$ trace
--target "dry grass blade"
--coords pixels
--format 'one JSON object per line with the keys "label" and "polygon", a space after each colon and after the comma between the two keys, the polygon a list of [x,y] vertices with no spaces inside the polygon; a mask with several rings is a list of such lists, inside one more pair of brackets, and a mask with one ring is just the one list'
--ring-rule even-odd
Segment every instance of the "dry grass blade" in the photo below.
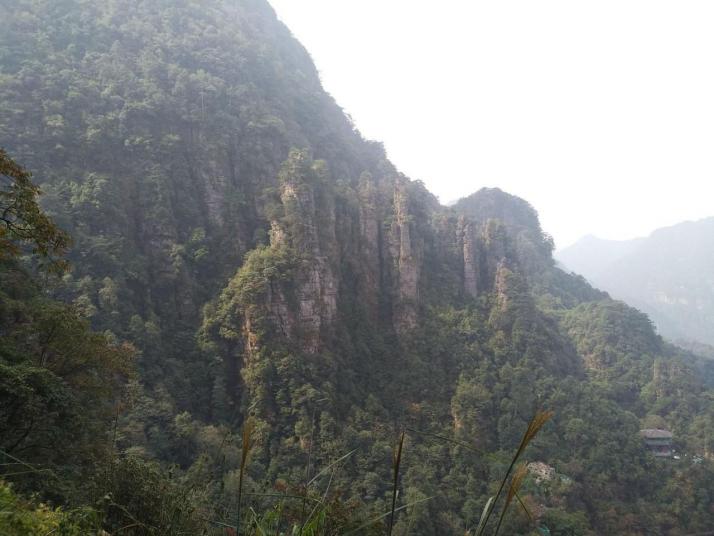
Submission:
{"label": "dry grass blade", "polygon": [[527,474],[527,464],[522,463],[514,472],[507,494],[505,503],[503,508],[497,525],[494,534],[494,536],[498,534],[506,512],[514,498],[516,497],[522,485],[524,479]]}
{"label": "dry grass blade", "polygon": [[441,435],[433,433],[415,429],[406,427],[406,430],[412,432],[416,434],[434,438],[437,439],[466,448],[466,449],[471,451],[482,455],[486,455],[485,452],[472,446],[467,443],[460,441]]}
{"label": "dry grass blade", "polygon": [[523,448],[527,446],[537,434],[546,422],[547,423],[553,416],[553,411],[538,411],[530,422],[527,430],[522,442]]}
{"label": "dry grass blade", "polygon": [[333,469],[330,476],[327,486],[323,495],[322,501],[318,501],[308,516],[302,524],[300,531],[300,535],[317,511],[318,507],[325,504],[330,487],[338,467],[337,466],[340,462],[346,459],[350,456],[355,453],[357,449],[353,449],[353,450],[342,456],[317,473],[306,485],[305,490],[305,496],[307,496],[309,486],[315,482],[318,478],[328,470]]}
{"label": "dry grass blade", "polygon": [[321,501],[318,502],[313,508],[307,518],[303,523],[299,532],[302,533],[307,525],[308,525],[317,512],[319,507],[322,506],[326,508],[326,503],[329,492],[330,487],[336,472],[336,468],[331,474]]}
{"label": "dry grass blade", "polygon": [[[6,463],[0,464],[0,466],[19,465],[29,468],[25,473],[46,473],[57,479],[57,475],[50,469],[46,468],[38,468],[0,449],[0,455],[14,461],[11,463]],[[13,476],[10,474],[5,474],[1,476]],[[17,474],[19,473],[12,473]]]}
{"label": "dry grass blade", "polygon": [[522,463],[515,471],[511,481],[507,495],[506,502],[506,506],[510,505],[513,499],[517,494],[521,487],[524,479],[527,474],[527,464]]}
{"label": "dry grass blade", "polygon": [[342,534],[341,536],[347,536],[361,531],[365,528],[377,522],[386,517],[391,515],[395,512],[398,512],[434,498],[434,495],[429,497],[423,498],[401,506],[395,509],[394,512],[390,511],[373,518],[361,525],[356,528]]}
{"label": "dry grass blade", "polygon": [[524,512],[532,524],[535,521],[533,516],[517,492],[515,496]]}
{"label": "dry grass blade", "polygon": [[315,502],[319,504],[323,502],[318,499],[307,497],[304,495],[299,495],[271,493],[246,493],[245,496],[262,497],[269,497],[285,499],[286,498],[302,500],[307,500]]}
{"label": "dry grass blade", "polygon": [[398,487],[398,480],[402,454],[405,432],[402,431],[398,445],[393,457],[393,484],[392,497],[391,512],[389,524],[388,535],[391,536],[393,527],[396,509],[396,502]]}
{"label": "dry grass blade", "polygon": [[[553,415],[553,411],[545,411],[539,410],[530,421],[517,450],[503,479],[490,507],[485,513],[485,519],[483,515],[475,536],[483,536],[488,521],[493,513],[494,508],[504,489],[517,462],[527,447],[545,424]],[[504,508],[504,512],[508,505],[506,504]]]}
{"label": "dry grass blade", "polygon": [[482,533],[485,527],[488,517],[493,505],[495,497],[491,496],[488,500],[484,508],[480,517],[478,526],[477,526],[475,534],[479,535]]}
{"label": "dry grass blade", "polygon": [[353,454],[358,450],[353,448],[353,450],[342,456],[336,460],[331,463],[316,474],[306,485],[307,488],[312,484],[321,476],[329,471],[335,466]]}
{"label": "dry grass blade", "polygon": [[241,507],[242,501],[242,492],[245,469],[249,453],[253,445],[253,434],[255,426],[254,422],[250,417],[244,422],[242,436],[242,447],[240,468],[238,490],[238,500],[236,518],[237,516],[236,529],[237,533],[240,534]]}

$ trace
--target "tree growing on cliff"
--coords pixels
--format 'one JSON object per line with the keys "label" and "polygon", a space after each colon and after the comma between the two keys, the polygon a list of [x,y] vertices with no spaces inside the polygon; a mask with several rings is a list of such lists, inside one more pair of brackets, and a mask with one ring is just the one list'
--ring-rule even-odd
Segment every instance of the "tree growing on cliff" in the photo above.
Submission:
{"label": "tree growing on cliff", "polygon": [[30,173],[12,160],[4,150],[0,147],[0,259],[17,256],[24,245],[29,245],[33,253],[38,254],[49,262],[50,267],[56,270],[64,268],[65,264],[59,258],[66,250],[71,242],[69,236],[55,225],[39,206],[37,199],[41,190],[32,182]]}

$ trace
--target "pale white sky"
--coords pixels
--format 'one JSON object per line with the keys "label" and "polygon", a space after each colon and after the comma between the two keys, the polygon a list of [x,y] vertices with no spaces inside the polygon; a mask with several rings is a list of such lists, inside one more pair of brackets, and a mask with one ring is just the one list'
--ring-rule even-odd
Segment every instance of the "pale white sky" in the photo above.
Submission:
{"label": "pale white sky", "polygon": [[487,186],[496,186],[529,200],[539,212],[544,227],[562,248],[587,233],[613,239],[631,238],[683,220],[714,216],[714,0],[491,0],[270,0],[280,17],[309,50],[320,71],[324,86],[352,118],[364,136],[384,142],[390,159],[412,179],[421,179],[445,203]]}

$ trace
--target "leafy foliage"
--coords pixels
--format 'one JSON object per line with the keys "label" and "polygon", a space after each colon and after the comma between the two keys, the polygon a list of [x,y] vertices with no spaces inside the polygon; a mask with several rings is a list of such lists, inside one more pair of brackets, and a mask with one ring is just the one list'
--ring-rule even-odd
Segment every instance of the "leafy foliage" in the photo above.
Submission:
{"label": "leafy foliage", "polygon": [[90,508],[83,508],[66,512],[61,509],[52,509],[45,505],[25,500],[18,496],[10,485],[0,479],[0,531],[7,536],[22,536],[40,534],[57,534],[61,536],[81,536],[99,531],[100,525],[98,513]]}
{"label": "leafy foliage", "polygon": [[63,254],[69,245],[69,236],[58,228],[40,208],[37,201],[40,190],[31,180],[30,174],[14,162],[1,147],[0,150],[0,240],[0,260],[11,258],[19,254],[21,244],[32,244],[32,252],[50,260],[50,267],[60,271],[64,265],[56,258]]}

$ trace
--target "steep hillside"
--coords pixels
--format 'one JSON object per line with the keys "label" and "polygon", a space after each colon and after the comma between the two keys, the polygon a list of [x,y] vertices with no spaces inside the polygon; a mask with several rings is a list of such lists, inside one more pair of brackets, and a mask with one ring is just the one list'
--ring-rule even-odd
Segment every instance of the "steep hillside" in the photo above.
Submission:
{"label": "steep hillside", "polygon": [[[318,533],[333,534],[390,508],[392,446],[400,431],[408,432],[401,469],[399,504],[408,505],[398,518],[394,534],[463,534],[474,527],[489,497],[493,496],[532,415],[543,407],[556,413],[527,451],[527,458],[554,467],[549,480],[527,477],[521,494],[532,518],[514,509],[501,533],[604,534],[678,534],[708,529],[714,521],[710,439],[714,426],[712,394],[697,376],[691,356],[663,342],[646,317],[554,266],[552,241],[541,229],[536,212],[527,202],[496,189],[484,189],[448,208],[395,169],[379,144],[365,141],[322,87],[309,57],[263,0],[106,0],[14,1],[5,7],[0,30],[0,143],[42,183],[45,210],[74,237],[70,272],[47,288],[55,298],[69,302],[111,341],[130,341],[139,351],[139,376],[114,424],[111,441],[123,460],[150,459],[171,467],[196,506],[210,518],[235,523],[237,503],[270,513],[276,493],[332,503],[333,519],[353,519]],[[656,460],[643,446],[638,432],[643,427],[671,428],[683,460]],[[253,427],[255,445],[243,479],[238,434]],[[136,506],[154,486],[145,486],[126,499]],[[290,515],[304,520],[305,501],[298,501]]]}
{"label": "steep hillside", "polygon": [[594,284],[650,315],[660,333],[671,340],[681,339],[714,344],[714,249],[714,217],[694,222],[687,222],[655,231],[647,238],[621,242],[600,240],[593,237],[585,238],[576,244],[557,253],[558,260],[569,269],[581,274]]}
{"label": "steep hillside", "polygon": [[[122,337],[143,338],[145,378],[163,378],[176,372],[174,356],[181,354],[183,363],[200,361],[192,344],[203,303],[210,299],[251,249],[267,239],[270,228],[271,189],[278,188],[277,174],[291,147],[309,148],[314,157],[330,160],[330,180],[345,183],[357,180],[364,170],[373,173],[377,183],[394,174],[379,146],[365,143],[322,87],[309,57],[264,2],[102,2],[13,2],[2,22],[0,105],[0,138],[7,149],[42,181],[45,207],[75,239],[73,277],[65,282],[77,302],[84,304],[97,327],[110,329]],[[199,385],[192,385],[190,398],[205,407]],[[203,373],[180,373],[172,385]],[[109,298],[100,305],[96,297],[100,291]]]}

